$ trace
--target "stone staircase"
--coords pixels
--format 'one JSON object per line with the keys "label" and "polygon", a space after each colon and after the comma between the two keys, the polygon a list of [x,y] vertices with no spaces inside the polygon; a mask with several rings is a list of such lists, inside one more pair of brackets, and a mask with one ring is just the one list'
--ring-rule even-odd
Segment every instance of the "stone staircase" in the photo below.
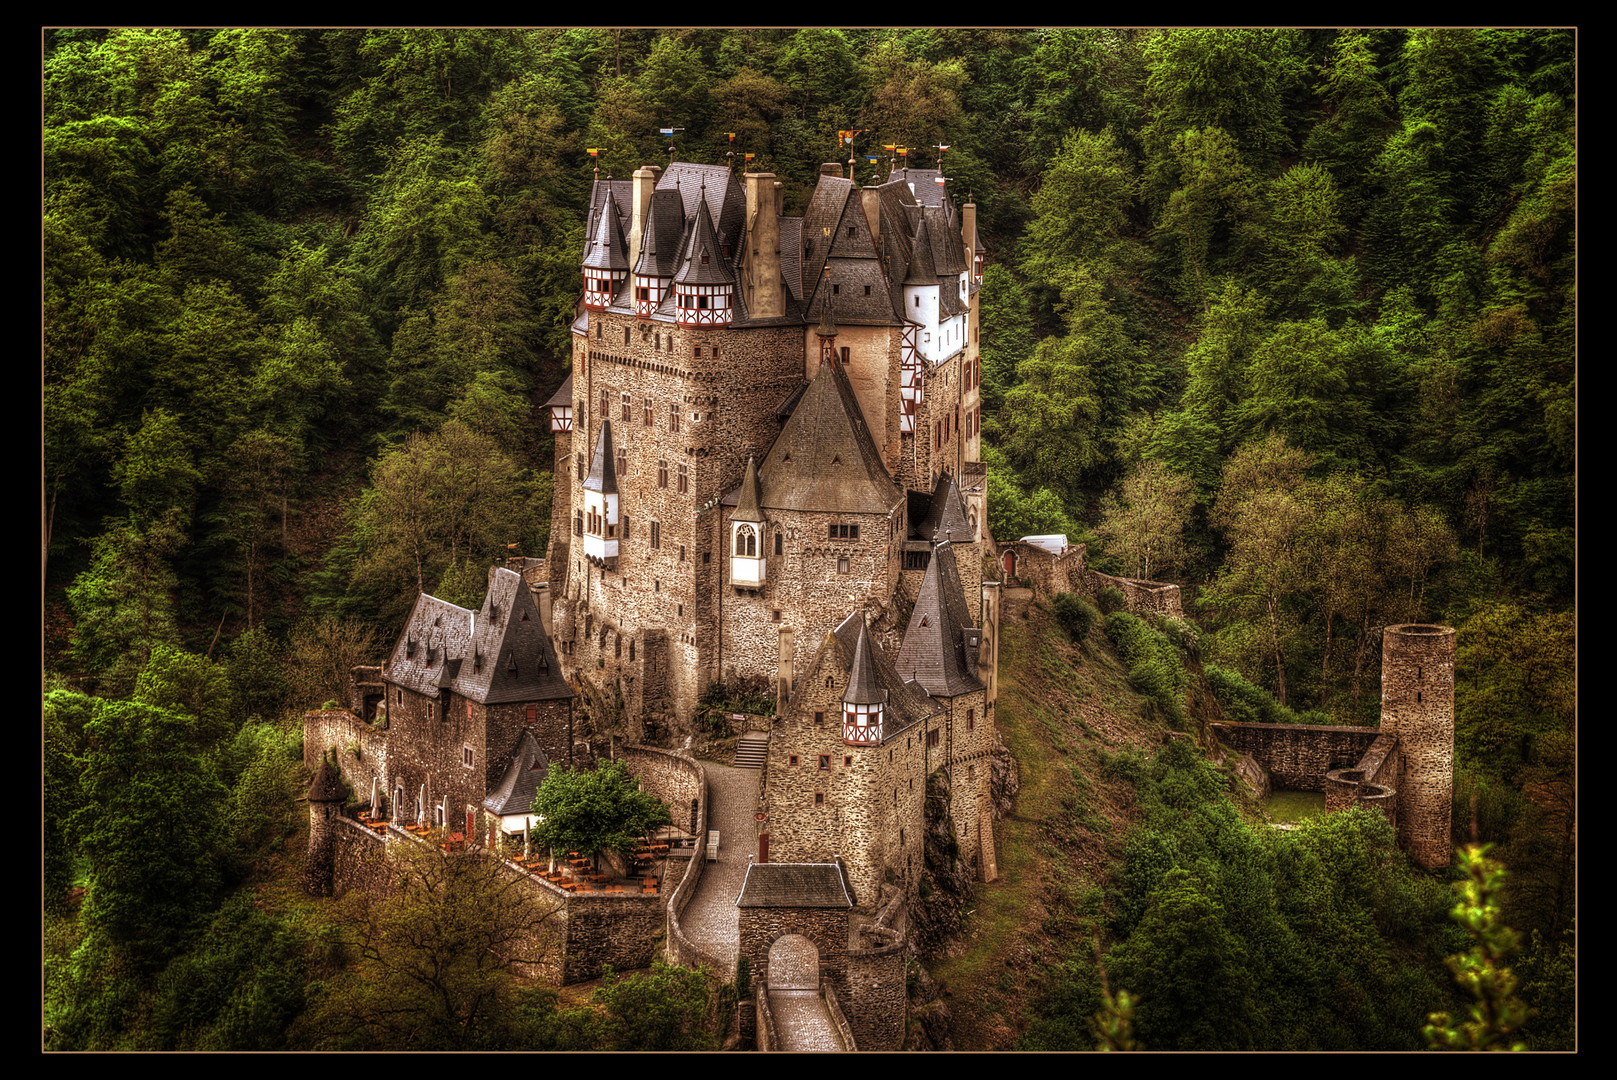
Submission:
{"label": "stone staircase", "polygon": [[768,735],[763,733],[749,733],[741,737],[737,745],[734,763],[735,768],[762,769],[767,761],[768,743]]}

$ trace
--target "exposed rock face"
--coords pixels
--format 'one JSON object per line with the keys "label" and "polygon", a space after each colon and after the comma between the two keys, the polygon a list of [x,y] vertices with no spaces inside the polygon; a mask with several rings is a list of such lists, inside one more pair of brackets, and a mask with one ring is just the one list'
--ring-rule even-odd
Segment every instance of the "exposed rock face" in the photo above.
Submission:
{"label": "exposed rock face", "polygon": [[912,970],[914,974],[910,988],[910,1014],[913,1021],[903,1047],[908,1050],[954,1050],[951,1035],[952,1013],[943,995],[942,989],[930,975],[926,968],[918,963],[913,963]]}
{"label": "exposed rock face", "polygon": [[1003,819],[1009,814],[1013,799],[1019,789],[1019,776],[1015,760],[1010,753],[996,738],[996,744],[990,759],[990,793],[996,819]]}
{"label": "exposed rock face", "polygon": [[919,890],[920,898],[911,911],[911,940],[919,955],[933,955],[950,937],[959,933],[965,912],[971,904],[974,884],[971,864],[960,851],[955,826],[950,814],[947,774],[941,769],[928,778],[924,843],[924,868]]}
{"label": "exposed rock face", "polygon": [[1266,770],[1252,756],[1243,754],[1234,758],[1231,764],[1234,774],[1254,800],[1261,802],[1267,800],[1271,792],[1270,778]]}

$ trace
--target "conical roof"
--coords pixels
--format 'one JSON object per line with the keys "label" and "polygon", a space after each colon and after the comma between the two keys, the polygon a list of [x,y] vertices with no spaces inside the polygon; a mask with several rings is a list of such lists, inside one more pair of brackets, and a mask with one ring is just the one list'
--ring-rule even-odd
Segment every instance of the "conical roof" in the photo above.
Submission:
{"label": "conical roof", "polygon": [[603,420],[595,449],[590,470],[582,486],[586,490],[595,491],[605,494],[616,494],[618,490],[615,471],[615,464],[611,436],[610,420]]}
{"label": "conical roof", "polygon": [[314,777],[308,795],[308,801],[313,802],[342,802],[345,797],[339,772],[333,768],[328,760],[322,757],[321,764]]}
{"label": "conical roof", "polygon": [[867,625],[862,616],[858,616],[857,635],[847,688],[843,696],[844,704],[881,704],[887,701],[889,693],[879,685],[874,652]]}
{"label": "conical roof", "polygon": [[969,542],[973,539],[973,531],[959,486],[952,474],[945,473],[939,477],[926,515],[917,528],[917,533],[920,539],[936,542],[946,541]]}
{"label": "conical roof", "polygon": [[755,459],[750,455],[740,490],[738,506],[731,516],[733,521],[760,522],[764,520],[760,507],[760,488]]}
{"label": "conical roof", "polygon": [[651,196],[650,205],[642,231],[640,254],[634,273],[646,277],[665,278],[672,277],[679,258],[679,244],[683,215],[679,191],[672,189],[657,189]]}
{"label": "conical roof", "polygon": [[523,728],[499,786],[484,800],[483,807],[494,814],[503,816],[529,813],[534,795],[547,777],[550,763],[531,730]]}
{"label": "conical roof", "polygon": [[585,267],[610,270],[628,270],[627,246],[619,218],[609,201],[602,209],[583,261]]}
{"label": "conical roof", "polygon": [[686,285],[707,284],[734,284],[734,279],[722,256],[722,252],[705,197],[697,203],[694,228],[690,231],[690,241],[679,269],[675,275],[675,282]]}

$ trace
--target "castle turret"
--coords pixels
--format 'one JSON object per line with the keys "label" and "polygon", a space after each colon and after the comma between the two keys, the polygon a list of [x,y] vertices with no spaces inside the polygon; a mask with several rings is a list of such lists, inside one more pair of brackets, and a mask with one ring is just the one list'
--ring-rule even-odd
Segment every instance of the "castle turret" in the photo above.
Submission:
{"label": "castle turret", "polygon": [[707,204],[705,182],[698,202],[694,228],[690,230],[690,239],[679,269],[674,278],[676,322],[680,327],[716,328],[730,325],[734,311],[734,279],[717,236]]}
{"label": "castle turret", "polygon": [[628,248],[616,210],[608,181],[606,185],[598,185],[598,208],[593,230],[587,240],[583,266],[585,292],[583,302],[585,307],[597,311],[605,310],[610,304],[626,278],[629,270]]}
{"label": "castle turret", "polygon": [[877,676],[873,643],[870,638],[867,624],[861,616],[859,620],[858,632],[846,690],[843,696],[844,730],[844,741],[851,745],[880,745],[883,737],[883,708],[889,693],[880,687]]}
{"label": "castle turret", "polygon": [[1447,868],[1452,858],[1451,812],[1454,728],[1454,656],[1456,633],[1453,628],[1435,625],[1409,624],[1387,627],[1383,633],[1381,729],[1397,734],[1403,768],[1398,787],[1398,828],[1400,842],[1417,862],[1429,869]]}
{"label": "castle turret", "polygon": [[672,287],[678,253],[678,242],[682,213],[679,192],[673,189],[665,189],[649,195],[645,220],[638,238],[638,257],[634,267],[634,307],[637,317],[648,320],[662,303]]}
{"label": "castle turret", "polygon": [[762,586],[766,575],[766,556],[763,531],[764,518],[759,505],[760,493],[758,476],[755,459],[749,456],[736,510],[732,513],[731,560],[731,575],[733,586],[755,588]]}
{"label": "castle turret", "polygon": [[587,558],[598,565],[613,567],[618,553],[619,498],[610,420],[603,420],[590,470],[584,482],[583,530],[584,552]]}
{"label": "castle turret", "polygon": [[336,823],[345,796],[339,772],[324,755],[308,792],[310,824],[308,857],[305,866],[305,888],[312,896],[329,896],[333,894],[335,869]]}

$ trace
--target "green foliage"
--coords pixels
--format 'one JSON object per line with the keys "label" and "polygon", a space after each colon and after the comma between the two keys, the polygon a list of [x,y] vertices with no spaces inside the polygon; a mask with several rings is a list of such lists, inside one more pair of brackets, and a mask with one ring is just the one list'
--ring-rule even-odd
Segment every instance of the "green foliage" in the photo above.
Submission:
{"label": "green foliage", "polygon": [[1071,640],[1079,644],[1087,639],[1091,630],[1099,621],[1101,616],[1094,606],[1081,597],[1070,593],[1060,593],[1053,600],[1053,611],[1056,619]]}
{"label": "green foliage", "polygon": [[1128,605],[1127,597],[1117,586],[1107,586],[1097,591],[1096,606],[1101,614],[1109,616],[1116,613],[1125,611]]}
{"label": "green foliage", "polygon": [[1526,1050],[1526,1043],[1515,1039],[1515,1034],[1528,1020],[1527,1006],[1516,995],[1518,980],[1506,963],[1519,945],[1519,935],[1502,922],[1497,901],[1505,880],[1505,867],[1487,856],[1488,846],[1470,845],[1459,853],[1460,866],[1468,879],[1455,885],[1462,896],[1451,915],[1475,941],[1470,951],[1450,957],[1448,963],[1458,985],[1472,1001],[1466,1021],[1455,1025],[1447,1012],[1433,1013],[1424,1032],[1429,1047],[1437,1049],[1500,1050]]}
{"label": "green foliage", "polygon": [[156,1000],[151,1021],[152,1035],[160,1048],[229,1051],[284,1049],[287,1025],[303,1010],[307,978],[301,935],[279,917],[257,909],[251,892],[239,892],[222,907],[194,949],[175,959],[156,980]]}
{"label": "green foliage", "polygon": [[609,971],[593,999],[604,1008],[609,1019],[603,1026],[601,1048],[612,1050],[717,1050],[719,1043],[714,1017],[715,981],[710,971],[669,964],[659,957],[649,972],[638,972],[620,979],[613,979]]}
{"label": "green foliage", "polygon": [[456,1050],[509,1048],[536,1019],[533,1001],[524,998],[515,974],[522,966],[545,962],[550,946],[551,921],[561,909],[546,902],[520,878],[507,874],[496,860],[477,855],[456,855],[425,846],[405,852],[392,890],[381,899],[356,890],[346,897],[345,923],[352,928],[359,966],[323,986],[322,993],[301,1023],[302,1037],[322,1048]]}
{"label": "green foliage", "polygon": [[1130,684],[1156,706],[1173,727],[1182,728],[1186,723],[1184,696],[1188,681],[1179,652],[1164,634],[1137,617],[1123,611],[1115,611],[1106,617],[1105,626],[1107,635],[1127,669]]}
{"label": "green foliage", "polygon": [[151,961],[171,954],[212,903],[221,879],[221,859],[225,846],[227,789],[199,766],[196,718],[138,702],[102,702],[85,730],[89,746],[83,776],[85,801],[70,813],[70,828],[78,837],[92,869],[83,915],[94,929],[131,954]]}
{"label": "green foliage", "polygon": [[1207,664],[1204,671],[1227,720],[1240,723],[1298,723],[1297,714],[1278,704],[1273,695],[1249,682],[1238,673],[1214,664]]}
{"label": "green foliage", "polygon": [[643,790],[622,761],[609,762],[602,758],[592,770],[576,770],[554,765],[534,799],[532,813],[540,820],[534,830],[535,843],[561,852],[575,850],[593,855],[604,849],[626,852],[653,829],[670,821],[667,807]]}

